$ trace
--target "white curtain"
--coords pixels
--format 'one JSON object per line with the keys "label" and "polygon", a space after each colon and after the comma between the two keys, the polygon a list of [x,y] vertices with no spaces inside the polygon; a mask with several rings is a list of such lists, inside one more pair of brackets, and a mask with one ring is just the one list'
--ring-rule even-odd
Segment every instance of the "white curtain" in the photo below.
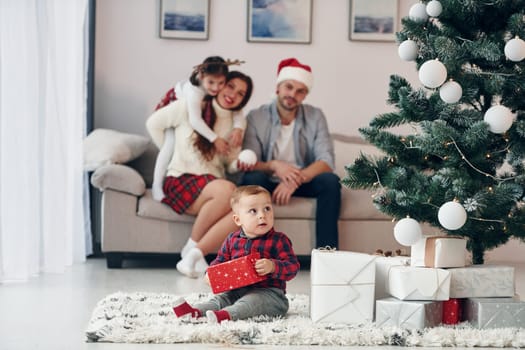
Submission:
{"label": "white curtain", "polygon": [[86,116],[86,62],[85,28],[87,21],[87,0],[0,0],[0,282],[25,280],[42,272],[62,272],[68,265],[86,260],[86,235],[83,204],[84,176],[82,169],[82,141],[85,134]]}

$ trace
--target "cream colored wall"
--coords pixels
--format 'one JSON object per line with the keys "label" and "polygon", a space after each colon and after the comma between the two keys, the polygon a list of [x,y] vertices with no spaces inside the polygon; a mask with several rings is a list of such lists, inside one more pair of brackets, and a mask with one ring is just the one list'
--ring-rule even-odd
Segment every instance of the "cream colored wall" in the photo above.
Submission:
{"label": "cream colored wall", "polygon": [[[313,0],[312,43],[308,45],[296,44],[248,43],[246,39],[247,0],[210,0],[210,20],[209,41],[199,41],[160,39],[158,33],[160,0],[98,0],[96,15],[95,88],[95,126],[145,134],[144,122],[163,93],[177,81],[188,77],[192,67],[210,55],[220,55],[226,58],[239,58],[247,62],[239,68],[253,78],[255,86],[254,94],[246,110],[253,108],[269,101],[274,91],[277,65],[280,59],[293,56],[312,66],[315,77],[314,87],[306,102],[321,107],[327,116],[331,130],[349,134],[356,134],[359,127],[366,126],[372,117],[389,109],[386,103],[389,76],[394,73],[403,75],[412,81],[416,77],[415,66],[400,59],[397,54],[397,45],[393,42],[360,42],[348,40],[349,0]],[[405,15],[413,0],[400,0],[400,15]]]}
{"label": "cream colored wall", "polygon": [[[246,39],[247,0],[210,0],[210,20],[209,41],[200,41],[160,39],[158,33],[160,0],[98,0],[96,14],[95,83],[95,128],[108,128],[146,135],[144,123],[163,93],[177,81],[188,77],[191,68],[210,55],[220,55],[226,58],[237,58],[247,61],[240,69],[252,77],[255,85],[254,95],[245,111],[269,101],[274,92],[277,64],[281,58],[294,57],[312,66],[315,78],[314,87],[306,101],[323,109],[328,119],[331,131],[357,136],[359,127],[366,126],[375,115],[388,111],[392,108],[386,104],[389,78],[390,74],[400,74],[417,86],[418,82],[414,63],[403,62],[397,55],[397,45],[393,42],[361,42],[348,40],[349,0],[313,0],[312,43],[308,45],[292,44],[248,43]],[[509,244],[490,253],[487,260],[525,260],[525,244],[514,240]],[[415,0],[399,0],[399,15],[404,17]]]}

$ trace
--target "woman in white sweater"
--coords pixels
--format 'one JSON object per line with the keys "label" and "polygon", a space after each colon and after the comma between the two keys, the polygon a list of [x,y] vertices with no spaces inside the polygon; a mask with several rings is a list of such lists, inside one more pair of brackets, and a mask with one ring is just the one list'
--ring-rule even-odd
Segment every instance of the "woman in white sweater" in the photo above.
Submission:
{"label": "woman in white sweater", "polygon": [[[226,171],[233,172],[237,170],[237,156],[239,150],[231,151],[227,157],[219,155],[211,143],[193,130],[189,122],[187,106],[184,100],[180,99],[154,112],[147,120],[146,127],[156,145],[160,148],[162,154],[165,150],[164,143],[169,144],[164,132],[168,128],[174,128],[174,143],[171,147],[172,155],[167,165],[166,177],[163,182],[163,201],[179,214],[183,213],[196,216],[190,239],[181,252],[182,259],[177,264],[178,271],[193,278],[203,275],[208,265],[204,256],[217,250],[226,236],[236,228],[232,218],[229,200],[236,185],[224,178]],[[244,107],[251,96],[253,86],[251,78],[239,71],[233,71],[228,74],[225,86],[212,101],[206,101],[203,110],[203,117],[218,136],[226,138],[233,128],[233,112]]]}

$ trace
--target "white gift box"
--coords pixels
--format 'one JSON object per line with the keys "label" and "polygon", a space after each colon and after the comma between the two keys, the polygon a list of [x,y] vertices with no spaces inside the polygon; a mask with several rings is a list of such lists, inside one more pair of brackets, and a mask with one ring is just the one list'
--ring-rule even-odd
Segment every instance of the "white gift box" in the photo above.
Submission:
{"label": "white gift box", "polygon": [[443,301],[405,301],[390,297],[382,299],[376,301],[376,326],[393,326],[411,329],[419,329],[438,326],[442,322],[443,306]]}
{"label": "white gift box", "polygon": [[450,274],[448,270],[433,268],[426,268],[406,266],[391,266],[388,272],[388,288],[390,295],[402,300],[448,300],[450,288]]}
{"label": "white gift box", "polygon": [[354,323],[362,323],[371,322],[373,318],[375,271],[375,262],[376,256],[352,252],[323,250],[313,249],[311,257],[311,286],[310,317],[315,322]]}
{"label": "white gift box", "polygon": [[456,298],[485,297],[513,297],[515,293],[514,267],[495,265],[473,265],[468,267],[458,268],[452,268],[447,270],[451,273],[450,292],[450,298]]}
{"label": "white gift box", "polygon": [[483,328],[503,328],[508,327],[525,328],[525,303],[514,297],[501,297],[499,298],[468,298],[465,303],[464,314],[464,318],[471,323],[474,327]]}
{"label": "white gift box", "polygon": [[378,256],[375,262],[376,269],[375,276],[375,300],[386,298],[390,296],[388,289],[388,272],[392,266],[406,266],[410,265],[410,258],[405,256],[388,257]]}
{"label": "white gift box", "polygon": [[466,264],[467,249],[466,251],[466,239],[459,237],[431,236],[425,236],[415,244],[411,246],[411,266],[424,267],[446,268],[455,267],[464,267]]}

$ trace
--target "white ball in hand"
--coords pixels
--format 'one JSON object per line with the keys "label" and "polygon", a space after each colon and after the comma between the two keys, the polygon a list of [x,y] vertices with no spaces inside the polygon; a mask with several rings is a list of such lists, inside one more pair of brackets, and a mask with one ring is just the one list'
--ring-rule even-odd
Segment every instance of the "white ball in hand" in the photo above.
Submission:
{"label": "white ball in hand", "polygon": [[257,157],[255,153],[255,152],[249,149],[244,149],[246,150],[242,150],[239,154],[238,159],[240,162],[250,166],[255,164],[257,161]]}

